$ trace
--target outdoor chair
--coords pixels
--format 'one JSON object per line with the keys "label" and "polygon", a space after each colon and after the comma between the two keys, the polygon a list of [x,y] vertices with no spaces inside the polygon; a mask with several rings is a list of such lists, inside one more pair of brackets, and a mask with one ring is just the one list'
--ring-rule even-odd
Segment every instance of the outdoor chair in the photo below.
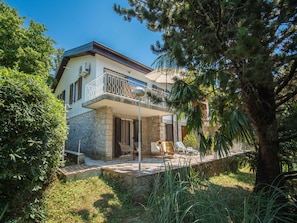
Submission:
{"label": "outdoor chair", "polygon": [[159,140],[156,142],[152,142],[151,145],[151,151],[152,155],[156,155],[161,156],[169,155],[170,156],[175,154],[173,143],[174,142],[168,141],[163,141]]}
{"label": "outdoor chair", "polygon": [[163,141],[162,144],[162,148],[165,154],[172,155],[176,154],[175,153],[173,143],[172,141]]}
{"label": "outdoor chair", "polygon": [[132,86],[127,82],[128,83],[125,83],[123,87],[124,87],[124,96],[125,96],[129,98],[133,98],[134,100],[135,96],[135,95],[133,91],[134,91],[133,88],[134,87],[130,87]]}
{"label": "outdoor chair", "polygon": [[192,148],[188,147],[189,148],[185,147],[186,146],[182,143],[184,142],[179,141],[175,143],[175,149],[179,154],[180,152],[187,155],[191,155],[195,154],[196,155],[198,154],[198,150],[196,150]]}
{"label": "outdoor chair", "polygon": [[151,142],[151,155],[154,156],[162,156],[164,153],[162,149],[161,142],[162,141],[158,141],[156,142]]}
{"label": "outdoor chair", "polygon": [[121,150],[121,154],[120,158],[122,158],[126,157],[131,156],[133,160],[134,160],[137,153],[137,151],[132,149],[130,146],[130,145],[125,144],[120,142],[118,142]]}

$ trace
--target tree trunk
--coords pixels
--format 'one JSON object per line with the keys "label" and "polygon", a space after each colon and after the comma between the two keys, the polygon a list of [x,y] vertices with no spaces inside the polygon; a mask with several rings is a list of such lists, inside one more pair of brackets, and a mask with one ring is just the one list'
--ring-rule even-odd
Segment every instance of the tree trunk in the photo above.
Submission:
{"label": "tree trunk", "polygon": [[256,179],[255,186],[255,191],[259,191],[268,184],[276,186],[281,186],[277,178],[281,174],[280,162],[278,153],[279,147],[277,140],[277,131],[275,125],[270,125],[263,128],[263,126],[256,126],[257,130],[257,134],[259,142],[258,156],[257,165]]}
{"label": "tree trunk", "polygon": [[[266,85],[262,85],[258,83],[253,85],[253,88],[243,88],[245,91],[247,102],[248,110],[251,117],[254,122],[254,124],[259,145],[258,151],[257,170],[256,174],[255,191],[259,191],[264,186],[268,184],[271,185],[279,186],[277,179],[281,172],[279,154],[279,147],[278,136],[277,123],[275,111],[275,103],[273,87]],[[249,84],[245,86],[251,86],[249,82]]]}

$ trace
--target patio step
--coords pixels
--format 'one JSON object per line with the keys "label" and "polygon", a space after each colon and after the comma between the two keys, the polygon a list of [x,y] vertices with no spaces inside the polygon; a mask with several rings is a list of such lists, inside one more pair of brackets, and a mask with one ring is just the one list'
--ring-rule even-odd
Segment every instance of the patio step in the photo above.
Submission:
{"label": "patio step", "polygon": [[66,181],[71,181],[87,179],[87,178],[97,176],[101,176],[102,174],[102,168],[99,166],[88,166],[84,164],[80,165],[76,165],[59,168],[58,177],[63,180]]}

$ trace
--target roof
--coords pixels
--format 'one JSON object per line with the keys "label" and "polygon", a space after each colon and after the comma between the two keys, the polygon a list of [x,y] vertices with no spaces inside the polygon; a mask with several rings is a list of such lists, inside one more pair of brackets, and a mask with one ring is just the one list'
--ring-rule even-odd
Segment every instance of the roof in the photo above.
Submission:
{"label": "roof", "polygon": [[61,78],[69,60],[72,58],[88,55],[90,55],[94,56],[97,54],[105,57],[119,63],[146,74],[152,71],[153,69],[134,60],[115,51],[105,46],[94,41],[91,42],[72,49],[65,51],[61,62],[55,77],[57,80],[57,84],[53,85],[53,89],[55,89]]}

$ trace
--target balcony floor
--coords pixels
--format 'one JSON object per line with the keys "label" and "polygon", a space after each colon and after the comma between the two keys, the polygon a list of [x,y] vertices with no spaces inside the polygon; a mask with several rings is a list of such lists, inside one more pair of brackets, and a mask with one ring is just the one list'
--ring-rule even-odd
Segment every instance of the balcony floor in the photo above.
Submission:
{"label": "balcony floor", "polygon": [[[114,113],[128,114],[131,115],[137,116],[138,114],[138,100],[136,99],[132,99],[110,94],[104,94],[95,98],[84,103],[83,102],[83,107],[94,109],[97,109],[105,106],[112,107]],[[167,108],[163,108],[159,106],[151,104],[148,104],[144,102],[140,102],[141,112],[141,116],[143,117],[160,116],[170,115],[174,113],[169,111],[168,112]]]}

